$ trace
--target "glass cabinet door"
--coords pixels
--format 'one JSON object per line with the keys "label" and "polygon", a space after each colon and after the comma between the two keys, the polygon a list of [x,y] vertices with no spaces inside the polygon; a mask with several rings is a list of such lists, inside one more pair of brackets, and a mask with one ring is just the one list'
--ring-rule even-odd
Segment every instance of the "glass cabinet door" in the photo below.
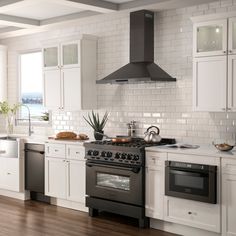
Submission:
{"label": "glass cabinet door", "polygon": [[195,48],[196,46],[195,52],[195,56],[205,56],[222,55],[227,53],[227,20],[224,20],[220,21],[215,21],[207,22],[196,24],[194,29],[195,31]]}
{"label": "glass cabinet door", "polygon": [[232,18],[230,18],[229,21],[229,48],[228,53],[231,54],[236,54],[236,17]]}
{"label": "glass cabinet door", "polygon": [[62,44],[61,52],[62,50],[62,63],[63,67],[79,66],[79,43],[77,42],[70,42],[72,43]]}
{"label": "glass cabinet door", "polygon": [[54,47],[48,47],[43,49],[44,64],[44,68],[53,68],[58,67],[59,63],[58,62],[58,47],[56,46],[52,46]]}

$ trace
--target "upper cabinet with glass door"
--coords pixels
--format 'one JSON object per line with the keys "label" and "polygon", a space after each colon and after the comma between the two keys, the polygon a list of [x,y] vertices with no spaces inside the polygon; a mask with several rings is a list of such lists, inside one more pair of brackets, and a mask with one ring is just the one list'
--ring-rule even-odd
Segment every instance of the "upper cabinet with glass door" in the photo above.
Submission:
{"label": "upper cabinet with glass door", "polygon": [[72,41],[64,43],[57,45],[53,45],[45,46],[43,49],[43,53],[44,69],[48,70],[52,69],[65,68],[79,67],[80,65],[80,40],[76,40],[78,41]]}
{"label": "upper cabinet with glass door", "polygon": [[60,65],[59,58],[59,45],[48,45],[50,46],[45,46],[43,49],[43,68],[47,70],[54,69],[58,69]]}
{"label": "upper cabinet with glass door", "polygon": [[194,24],[194,29],[193,27],[194,32],[193,41],[193,51],[194,57],[210,56],[223,55],[227,54],[227,19],[222,19],[224,20],[217,20],[206,22],[202,22]]}
{"label": "upper cabinet with glass door", "polygon": [[72,41],[61,44],[61,67],[65,68],[78,67],[80,66],[80,40],[76,41]]}
{"label": "upper cabinet with glass door", "polygon": [[229,23],[228,40],[228,54],[236,54],[236,17],[231,17],[233,18],[229,18]]}

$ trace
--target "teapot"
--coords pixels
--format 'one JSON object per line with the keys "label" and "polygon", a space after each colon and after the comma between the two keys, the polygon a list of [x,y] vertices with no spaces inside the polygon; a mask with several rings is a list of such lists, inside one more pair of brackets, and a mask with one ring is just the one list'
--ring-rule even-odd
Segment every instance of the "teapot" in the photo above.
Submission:
{"label": "teapot", "polygon": [[[144,139],[147,143],[157,143],[161,141],[161,136],[159,135],[160,131],[158,127],[154,126],[150,126],[146,131],[144,134],[145,134]],[[154,128],[157,130],[155,131],[150,129],[152,129]]]}

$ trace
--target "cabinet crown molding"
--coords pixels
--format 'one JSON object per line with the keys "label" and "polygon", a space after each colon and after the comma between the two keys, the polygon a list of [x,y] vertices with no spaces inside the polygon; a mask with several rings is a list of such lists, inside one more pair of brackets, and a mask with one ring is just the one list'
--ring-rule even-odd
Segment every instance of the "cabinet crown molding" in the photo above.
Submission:
{"label": "cabinet crown molding", "polygon": [[227,18],[236,17],[236,11],[233,11],[231,12],[217,13],[206,15],[197,16],[191,17],[190,18],[193,23],[206,22],[206,21],[217,20]]}

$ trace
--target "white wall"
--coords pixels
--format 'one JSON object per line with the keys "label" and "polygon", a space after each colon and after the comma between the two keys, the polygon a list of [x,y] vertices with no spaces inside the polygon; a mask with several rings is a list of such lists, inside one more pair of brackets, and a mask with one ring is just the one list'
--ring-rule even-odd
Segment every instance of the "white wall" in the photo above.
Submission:
{"label": "white wall", "polygon": [[[165,69],[168,73],[177,78],[177,83],[161,83],[126,85],[98,85],[98,100],[99,110],[104,111],[111,111],[108,124],[105,131],[111,135],[126,133],[126,123],[132,120],[138,121],[138,134],[142,135],[146,128],[150,125],[157,125],[161,130],[161,135],[165,137],[174,137],[181,141],[188,142],[209,143],[213,140],[218,141],[223,141],[232,140],[234,134],[236,130],[236,113],[208,113],[192,112],[192,24],[189,18],[193,16],[213,13],[217,12],[236,11],[236,0],[227,0],[181,9],[164,11],[156,14],[155,19],[155,61]],[[12,103],[16,101],[18,92],[17,85],[17,56],[19,51],[40,48],[43,40],[86,33],[95,35],[99,37],[98,44],[98,80],[117,69],[129,61],[129,14],[125,12],[112,14],[100,15],[78,21],[78,25],[59,29],[45,33],[3,40],[2,43],[8,45],[9,49],[8,87],[9,99]],[[49,134],[63,130],[71,129],[77,132],[86,132],[92,134],[91,130],[84,121],[82,116],[87,114],[87,112],[69,112],[63,113],[57,112],[53,112],[53,123],[52,128],[34,128],[38,133],[45,134]],[[23,131],[27,129],[17,128],[17,131]]]}

